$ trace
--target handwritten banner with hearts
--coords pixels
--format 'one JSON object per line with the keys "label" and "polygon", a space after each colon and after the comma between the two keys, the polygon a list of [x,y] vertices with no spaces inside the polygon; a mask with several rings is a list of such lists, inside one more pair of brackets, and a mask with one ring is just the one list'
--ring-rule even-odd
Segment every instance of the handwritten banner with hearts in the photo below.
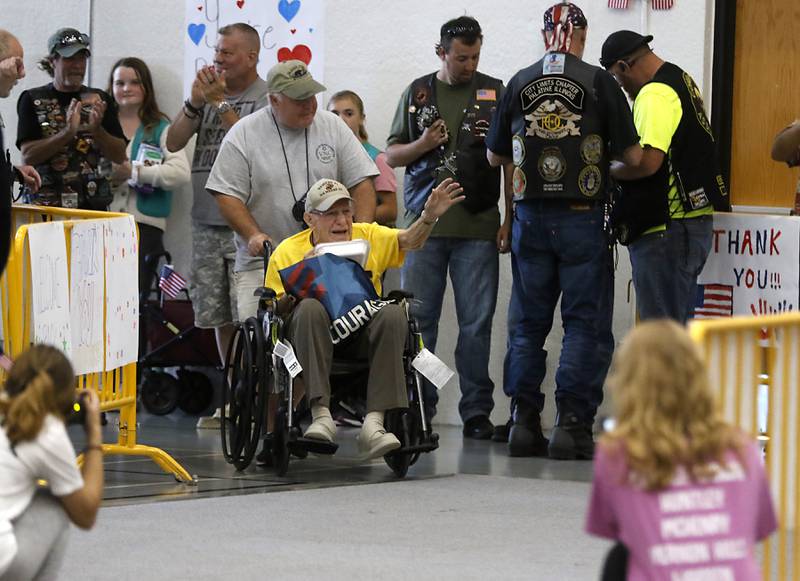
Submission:
{"label": "handwritten banner with hearts", "polygon": [[188,97],[197,70],[206,65],[213,63],[214,49],[219,28],[232,23],[243,22],[253,26],[259,34],[261,42],[258,70],[261,77],[266,78],[268,69],[278,62],[294,59],[301,60],[307,64],[315,79],[323,82],[324,64],[324,0],[186,0],[184,36],[184,94]]}

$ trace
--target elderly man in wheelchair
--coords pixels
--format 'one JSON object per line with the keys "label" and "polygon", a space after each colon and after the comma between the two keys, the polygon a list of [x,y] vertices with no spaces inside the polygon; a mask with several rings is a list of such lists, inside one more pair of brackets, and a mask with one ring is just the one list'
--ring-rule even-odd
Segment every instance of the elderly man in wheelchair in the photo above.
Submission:
{"label": "elderly man in wheelchair", "polygon": [[376,313],[370,308],[359,311],[362,327],[344,339],[332,332],[331,315],[319,300],[286,290],[287,273],[291,267],[315,255],[320,246],[328,243],[365,240],[369,248],[365,269],[377,296],[381,295],[381,278],[386,269],[401,267],[406,252],[423,247],[437,219],[453,205],[464,199],[460,185],[448,178],[432,190],[420,217],[408,229],[393,229],[373,223],[353,223],[353,204],[350,194],[341,183],[328,179],[320,180],[311,187],[306,199],[304,219],[309,228],[279,243],[269,260],[265,284],[277,294],[277,309],[284,321],[283,330],[295,353],[302,370],[301,375],[313,420],[302,436],[307,440],[335,443],[336,427],[330,411],[330,376],[334,355],[338,358],[369,359],[366,414],[358,440],[361,456],[372,458],[383,456],[401,446],[401,441],[384,427],[384,415],[387,410],[408,407],[408,395],[403,358],[409,326],[405,310],[401,305],[384,302]]}

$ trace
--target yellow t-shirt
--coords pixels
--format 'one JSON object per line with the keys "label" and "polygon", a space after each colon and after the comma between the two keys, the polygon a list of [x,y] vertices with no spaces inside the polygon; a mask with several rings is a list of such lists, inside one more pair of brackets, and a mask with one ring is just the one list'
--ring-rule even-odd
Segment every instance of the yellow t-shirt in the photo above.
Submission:
{"label": "yellow t-shirt", "polygon": [[[645,85],[637,96],[634,105],[634,123],[639,134],[642,147],[650,146],[669,155],[671,142],[682,118],[682,109],[680,99],[675,90],[665,84],[654,82]],[[674,175],[670,171],[668,196],[669,208],[669,214],[672,219],[690,218],[713,213],[712,205],[686,213],[681,203]],[[665,224],[647,230],[644,234],[665,230]]]}
{"label": "yellow t-shirt", "polygon": [[[406,253],[399,248],[398,236],[399,230],[379,225],[375,223],[353,223],[352,239],[363,239],[369,243],[370,249],[367,261],[366,270],[370,272],[373,285],[378,295],[382,294],[381,276],[389,268],[399,268],[403,263]],[[274,289],[279,297],[286,294],[278,271],[300,262],[312,248],[310,237],[312,232],[307,229],[288,238],[279,244],[270,258],[265,279],[265,286]]]}

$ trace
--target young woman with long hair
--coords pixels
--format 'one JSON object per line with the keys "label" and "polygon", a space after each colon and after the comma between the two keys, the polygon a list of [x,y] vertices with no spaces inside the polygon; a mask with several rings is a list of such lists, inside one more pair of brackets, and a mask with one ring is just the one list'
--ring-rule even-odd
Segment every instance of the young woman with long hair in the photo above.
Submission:
{"label": "young woman with long hair", "polygon": [[[608,382],[614,401],[616,426],[601,439],[595,458],[593,487],[586,527],[589,533],[618,541],[607,564],[606,579],[666,580],[681,579],[760,579],[753,546],[773,532],[777,524],[759,447],[745,433],[723,420],[710,387],[706,368],[698,349],[682,326],[667,320],[642,323],[632,331],[617,354]],[[619,570],[627,552],[627,575]]]}
{"label": "young woman with long hair", "polygon": [[108,83],[108,92],[113,95],[118,107],[119,120],[128,141],[127,152],[128,161],[113,167],[112,182],[115,186],[111,210],[130,213],[134,216],[139,228],[139,291],[148,291],[152,283],[152,274],[143,264],[144,256],[163,251],[163,233],[166,227],[166,219],[171,211],[173,190],[190,182],[190,167],[184,151],[169,152],[166,146],[169,119],[160,109],[157,102],[150,70],[141,58],[127,57],[119,60],[112,67]]}
{"label": "young woman with long hair", "polygon": [[[82,400],[86,414],[84,426],[87,444],[84,450],[84,465],[78,468],[75,451],[66,431],[65,421],[75,402],[75,379],[71,365],[65,356],[53,346],[36,345],[19,357],[8,374],[6,382],[0,392],[0,581],[54,578],[63,557],[70,521],[86,530],[93,526],[103,493],[103,474],[99,402],[95,392],[86,392]],[[46,487],[40,486],[40,481],[46,481]]]}

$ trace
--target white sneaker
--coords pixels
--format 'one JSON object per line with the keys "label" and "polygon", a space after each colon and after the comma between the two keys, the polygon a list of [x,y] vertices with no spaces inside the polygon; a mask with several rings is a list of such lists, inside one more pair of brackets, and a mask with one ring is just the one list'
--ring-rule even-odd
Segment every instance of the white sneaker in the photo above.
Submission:
{"label": "white sneaker", "polygon": [[311,439],[329,442],[334,442],[336,431],[336,427],[333,419],[329,416],[324,416],[316,418],[305,432],[303,437]]}
{"label": "white sneaker", "polygon": [[393,450],[400,448],[401,444],[397,437],[394,434],[386,432],[382,427],[377,429],[373,427],[371,429],[365,425],[360,432],[358,438],[359,449],[362,455],[368,459],[378,458]]}
{"label": "white sneaker", "polygon": [[217,408],[212,416],[208,416],[199,418],[196,427],[198,429],[220,429],[221,425],[221,408]]}

